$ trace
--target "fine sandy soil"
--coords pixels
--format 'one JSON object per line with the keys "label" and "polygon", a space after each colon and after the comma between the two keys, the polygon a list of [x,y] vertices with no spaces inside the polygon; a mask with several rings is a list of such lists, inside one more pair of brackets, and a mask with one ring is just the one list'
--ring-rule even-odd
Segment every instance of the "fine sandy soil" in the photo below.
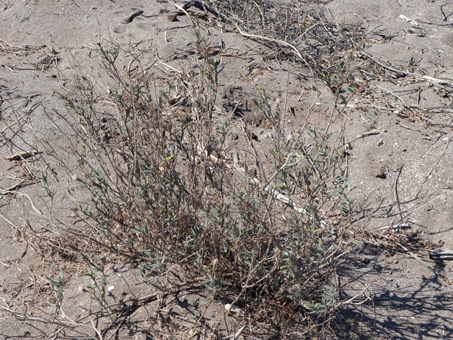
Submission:
{"label": "fine sandy soil", "polygon": [[[451,91],[453,87],[453,37],[451,33],[453,5],[450,1],[405,0],[376,2],[351,0],[333,0],[314,4],[328,21],[340,26],[357,27],[367,35],[365,47],[343,51],[348,60],[347,73],[359,86],[359,91],[337,112],[336,123],[344,132],[349,179],[348,196],[354,201],[356,213],[351,221],[358,246],[340,266],[339,279],[344,300],[355,296],[334,323],[338,338],[365,339],[449,339],[453,337],[453,272],[449,262],[438,263],[429,259],[428,251],[434,249],[453,249],[453,209],[451,197],[453,188],[453,164]],[[71,221],[73,213],[64,193],[57,193],[50,207],[38,179],[47,172],[49,177],[57,177],[50,149],[65,159],[66,135],[52,124],[53,113],[65,114],[66,108],[53,92],[69,93],[75,89],[74,74],[93,80],[101,91],[108,92],[109,86],[94,49],[98,41],[105,40],[121,45],[149,49],[150,62],[160,62],[161,77],[172,70],[187,69],[193,37],[192,23],[186,16],[170,17],[176,8],[171,1],[109,0],[32,0],[10,1],[0,0],[0,127],[2,132],[0,176],[0,339],[72,338],[96,338],[95,326],[87,323],[86,333],[46,321],[31,307],[46,310],[54,295],[39,287],[46,281],[43,269],[49,264],[36,255],[46,251],[30,248],[22,230],[30,225],[40,225],[44,230],[49,222],[41,217],[50,213],[60,222]],[[205,33],[212,45],[222,46],[226,65],[220,80],[221,106],[228,112],[240,102],[242,111],[254,110],[253,106],[247,107],[245,96],[264,86],[273,100],[284,97],[299,115],[287,118],[289,127],[308,110],[321,124],[336,101],[334,86],[322,81],[301,64],[293,65],[270,58],[271,48],[260,41],[249,39],[232,28],[212,25]],[[118,333],[120,339],[209,338],[209,334],[188,333],[180,334],[166,318],[148,318],[154,307],[151,302],[147,310],[136,313],[143,331],[131,328]],[[70,318],[77,319],[90,300],[83,292],[79,273],[75,272],[66,292],[69,300],[64,308]],[[134,283],[134,274],[125,267],[111,267],[111,286],[132,296],[152,294]],[[210,315],[209,328],[228,329],[227,334],[234,334],[242,325],[230,316],[224,317],[224,307],[219,301],[204,309],[201,318]],[[199,315],[193,301],[204,300],[201,292],[186,292],[175,299],[154,301],[177,313]],[[8,160],[4,157],[31,150],[43,151],[27,161]],[[263,143],[270,143],[270,134],[259,120],[255,125],[257,138]],[[378,228],[402,224],[410,228],[387,232]],[[273,334],[271,330],[263,330],[263,339]],[[247,58],[229,57],[239,51]],[[129,20],[138,9],[144,12]],[[241,337],[253,339],[246,331]],[[31,312],[22,318],[24,311]]]}

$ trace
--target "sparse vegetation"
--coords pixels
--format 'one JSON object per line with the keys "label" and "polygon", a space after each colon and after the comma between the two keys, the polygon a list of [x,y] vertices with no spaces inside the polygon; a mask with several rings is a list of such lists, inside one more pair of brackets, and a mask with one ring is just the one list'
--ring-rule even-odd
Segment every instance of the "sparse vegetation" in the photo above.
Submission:
{"label": "sparse vegetation", "polygon": [[[54,154],[72,182],[66,190],[72,197],[77,218],[76,227],[63,223],[50,229],[50,236],[40,236],[39,243],[56,251],[54,261],[69,260],[83,265],[86,282],[81,291],[90,294],[93,304],[85,310],[103,329],[94,327],[98,339],[114,335],[124,320],[123,315],[142,299],[126,302],[110,293],[107,270],[113,264],[127,262],[139,273],[140,283],[166,294],[198,286],[210,293],[209,301],[219,300],[240,308],[245,323],[266,325],[276,333],[291,336],[292,332],[308,337],[329,328],[329,323],[342,303],[335,277],[338,261],[349,251],[352,242],[345,233],[354,207],[347,195],[348,176],[343,163],[341,131],[331,132],[331,120],[321,127],[308,119],[288,129],[284,118],[290,110],[282,98],[273,98],[270,89],[258,86],[252,100],[272,129],[272,144],[259,144],[253,128],[242,118],[218,113],[218,86],[224,65],[221,58],[217,57],[199,25],[194,25],[197,72],[180,70],[169,72],[164,82],[156,84],[151,67],[145,63],[146,53],[103,42],[98,42],[97,49],[112,85],[107,96],[88,80],[80,78],[75,94],[54,93],[64,100],[71,116],[66,118],[66,113],[49,113],[49,119],[55,121],[60,131],[71,131],[69,150],[76,162],[75,168]],[[273,58],[291,58],[308,66],[332,88],[340,104],[348,103],[339,90],[346,82],[346,68],[342,61],[320,73],[323,66],[317,61],[325,49],[343,47],[342,32],[319,17],[319,13],[302,10],[296,1],[287,6],[263,2],[231,2],[219,9],[244,29],[259,30],[270,38],[294,45],[307,44],[303,60],[290,56],[295,49],[285,49],[277,43]],[[65,287],[64,273],[61,269],[56,279],[48,279],[55,296],[52,303],[58,320]],[[58,172],[43,171],[40,178],[42,189],[49,201],[55,197],[49,176]],[[318,29],[328,29],[333,40],[320,33]],[[221,331],[211,331],[214,337],[224,337]],[[85,322],[84,316],[67,326]],[[311,45],[315,40],[323,46]]]}
{"label": "sparse vegetation", "polygon": [[[261,106],[278,131],[276,142],[265,151],[269,156],[267,160],[261,159],[248,127],[244,124],[243,143],[248,146],[249,160],[246,168],[233,161],[236,149],[229,138],[234,128],[230,121],[214,116],[217,83],[221,66],[215,58],[205,58],[199,76],[189,80],[185,73],[171,79],[168,88],[153,96],[157,91],[148,77],[120,73],[115,62],[120,49],[106,47],[100,44],[99,51],[116,84],[109,99],[118,110],[111,118],[100,114],[93,86],[81,84],[79,97],[64,97],[70,110],[78,119],[80,128],[73,126],[80,144],[73,151],[77,156],[80,174],[76,179],[91,195],[91,200],[83,203],[79,210],[88,226],[83,233],[84,242],[71,242],[71,247],[87,264],[92,294],[100,307],[105,306],[105,276],[95,274],[104,272],[105,264],[121,261],[134,261],[140,268],[144,278],[158,277],[168,272],[175,263],[183,270],[188,286],[198,284],[205,286],[215,296],[228,300],[243,308],[250,317],[283,330],[294,320],[306,320],[306,315],[311,315],[309,323],[321,324],[331,317],[340,304],[333,277],[338,259],[349,247],[341,235],[351,208],[344,191],[346,182],[341,175],[341,157],[327,143],[328,136],[312,128],[311,144],[306,141],[308,129],[290,141],[285,140],[278,112],[269,103],[268,95],[262,90]],[[322,211],[334,200],[333,191],[339,196],[338,209],[346,215],[334,226],[324,218],[336,211]],[[170,113],[177,107],[184,110],[186,116],[177,118]],[[286,206],[278,200],[281,196],[287,197]],[[291,199],[296,194],[298,203]],[[179,102],[172,104],[178,96]]]}

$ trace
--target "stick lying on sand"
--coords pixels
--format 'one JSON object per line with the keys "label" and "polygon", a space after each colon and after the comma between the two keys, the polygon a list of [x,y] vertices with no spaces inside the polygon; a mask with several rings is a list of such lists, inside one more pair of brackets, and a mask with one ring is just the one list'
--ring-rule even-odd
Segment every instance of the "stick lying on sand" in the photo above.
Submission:
{"label": "stick lying on sand", "polygon": [[9,161],[25,159],[33,156],[34,155],[42,153],[36,150],[30,150],[32,151],[27,151],[18,153],[13,155],[7,156],[4,157],[5,160],[9,160]]}

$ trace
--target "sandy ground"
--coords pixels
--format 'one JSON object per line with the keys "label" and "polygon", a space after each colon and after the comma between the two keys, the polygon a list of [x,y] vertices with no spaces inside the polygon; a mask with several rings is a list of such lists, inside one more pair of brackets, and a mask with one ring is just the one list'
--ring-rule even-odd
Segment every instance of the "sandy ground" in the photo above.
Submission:
{"label": "sandy ground", "polygon": [[[453,250],[452,168],[453,164],[451,91],[453,87],[453,39],[451,34],[453,6],[449,1],[385,0],[375,4],[368,1],[334,0],[321,5],[329,20],[340,24],[359,24],[371,37],[364,50],[355,50],[350,73],[364,82],[362,95],[353,98],[344,109],[345,139],[348,143],[349,195],[354,200],[359,212],[354,219],[354,225],[379,234],[378,228],[403,223],[408,224],[428,245],[412,255],[402,252],[393,253],[365,242],[342,264],[340,280],[346,297],[363,291],[370,301],[350,305],[341,316],[345,333],[339,333],[338,338],[366,339],[450,339],[453,335],[452,266],[447,262],[441,265],[428,260],[428,250],[436,245]],[[30,221],[45,224],[36,210],[56,213],[62,220],[71,218],[70,202],[65,202],[65,194],[60,194],[59,203],[49,208],[39,183],[29,178],[28,174],[41,172],[45,164],[38,158],[49,156],[45,152],[34,161],[25,163],[3,160],[4,156],[34,149],[43,149],[44,141],[51,141],[56,150],[64,155],[66,138],[48,122],[52,112],[65,112],[64,104],[51,94],[55,91],[73,91],[73,74],[83,75],[95,80],[100,89],[109,90],[92,48],[103,39],[127,46],[137,44],[150,49],[151,60],[163,60],[176,69],[189,67],[184,62],[168,57],[187,49],[192,38],[191,21],[183,16],[177,21],[168,21],[168,12],[174,11],[174,5],[168,1],[50,0],[6,1],[0,2],[0,126],[3,138],[0,150],[0,190],[19,191],[0,195],[0,297],[12,310],[28,306],[21,301],[32,301],[38,291],[33,285],[40,278],[32,278],[29,268],[40,268],[33,250],[26,247],[17,231]],[[272,84],[271,95],[277,97],[286,92],[297,99],[302,92],[307,100],[294,103],[300,112],[316,103],[313,113],[321,115],[332,106],[334,96],[327,86],[304,70],[295,68],[291,73],[283,66],[259,69],[251,75],[247,70],[252,62],[230,59],[219,89],[226,95],[224,105],[228,106],[228,94],[233,95],[238,87],[246,94],[258,85]],[[62,339],[67,335],[58,331],[58,326],[15,320],[0,311],[0,339],[44,338],[46,333]],[[209,33],[210,42],[225,44],[227,52],[253,47],[254,42],[232,31],[212,28]],[[165,336],[138,333],[122,334],[122,339],[153,339]],[[265,46],[249,56],[254,63],[262,63]],[[74,304],[86,302],[77,293],[77,279],[71,286]],[[139,8],[144,13],[127,24],[126,19]],[[213,316],[222,309],[221,303],[212,312]],[[33,197],[33,207],[27,197]]]}

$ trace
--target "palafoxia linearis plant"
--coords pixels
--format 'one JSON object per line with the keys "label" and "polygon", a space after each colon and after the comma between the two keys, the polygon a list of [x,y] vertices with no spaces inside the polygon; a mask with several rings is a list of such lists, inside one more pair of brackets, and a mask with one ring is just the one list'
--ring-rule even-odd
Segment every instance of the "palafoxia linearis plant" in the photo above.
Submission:
{"label": "palafoxia linearis plant", "polygon": [[[75,167],[62,163],[78,192],[84,192],[87,199],[75,198],[79,229],[69,225],[59,226],[58,233],[87,266],[86,276],[91,282],[89,286],[99,305],[103,307],[106,282],[104,272],[105,264],[128,261],[136,264],[143,276],[143,283],[152,284],[151,278],[167,275],[173,264],[180,267],[188,285],[201,284],[216,297],[228,298],[256,319],[284,328],[294,321],[323,325],[341,304],[334,280],[336,264],[341,256],[347,252],[349,244],[342,234],[353,207],[346,193],[347,178],[341,167],[341,151],[328,143],[332,140],[330,131],[318,130],[314,123],[305,122],[297,134],[286,135],[283,120],[285,105],[272,102],[271,94],[262,87],[257,89],[255,101],[278,134],[274,145],[260,145],[254,141],[252,128],[244,121],[218,109],[218,89],[224,65],[221,58],[211,52],[211,45],[197,27],[195,31],[195,70],[176,69],[162,63],[145,64],[147,54],[135,50],[129,51],[100,42],[97,47],[111,85],[107,94],[101,92],[94,82],[80,79],[75,94],[61,94],[72,117],[57,112],[59,123],[66,121],[72,136],[68,136],[75,159]],[[155,75],[164,68],[165,81],[157,81]],[[246,160],[237,158],[240,150],[246,150]],[[46,179],[46,193],[52,191]],[[329,221],[330,216],[344,217]],[[114,313],[110,305],[107,313]]]}

